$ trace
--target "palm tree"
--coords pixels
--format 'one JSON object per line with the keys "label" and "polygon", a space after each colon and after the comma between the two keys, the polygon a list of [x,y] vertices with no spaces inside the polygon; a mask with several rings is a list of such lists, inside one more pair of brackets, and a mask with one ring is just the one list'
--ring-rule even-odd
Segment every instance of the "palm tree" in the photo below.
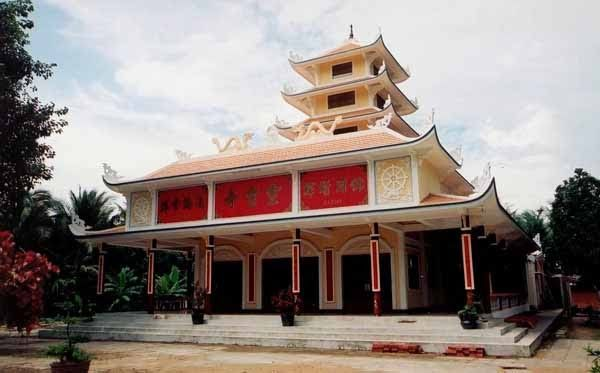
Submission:
{"label": "palm tree", "polygon": [[55,224],[54,218],[58,209],[60,209],[60,203],[52,197],[51,193],[45,190],[38,190],[33,192],[29,192],[25,194],[16,222],[16,226],[12,230],[16,242],[19,247],[26,250],[40,250],[46,243],[52,234]]}
{"label": "palm tree", "polygon": [[99,192],[94,189],[89,190],[79,187],[77,195],[72,190],[70,193],[70,215],[76,214],[89,226],[93,229],[103,229],[113,227],[112,219],[116,212],[113,203],[115,198],[106,192]]}
{"label": "palm tree", "polygon": [[109,307],[109,311],[116,309],[124,311],[130,309],[132,300],[141,294],[142,287],[139,283],[139,279],[129,267],[123,267],[117,275],[115,276],[108,274],[105,286],[105,293],[113,295],[114,299]]}
{"label": "palm tree", "polygon": [[170,273],[159,276],[156,276],[156,280],[155,287],[157,295],[162,296],[169,296],[186,295],[186,277],[181,277],[181,272],[177,267],[173,265],[171,269]]}

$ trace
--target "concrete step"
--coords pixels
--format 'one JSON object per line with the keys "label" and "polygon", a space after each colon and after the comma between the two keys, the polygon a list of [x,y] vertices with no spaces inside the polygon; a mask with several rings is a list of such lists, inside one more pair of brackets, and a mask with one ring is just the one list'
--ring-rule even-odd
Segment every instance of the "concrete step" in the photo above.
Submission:
{"label": "concrete step", "polygon": [[[472,330],[465,330],[458,326],[451,330],[413,325],[371,326],[373,325],[324,325],[304,324],[298,323],[293,329],[326,333],[337,332],[370,333],[370,334],[385,333],[420,333],[427,332],[431,334],[470,335],[495,336],[499,337],[506,334],[515,328],[513,324],[506,327],[501,327]],[[82,326],[119,327],[123,326],[142,329],[149,328],[186,329],[192,326],[191,320],[180,322],[176,322],[161,320],[153,320],[151,321],[140,321],[127,323],[110,321],[98,321],[80,324]],[[208,330],[212,329],[237,330],[241,331],[250,330],[273,331],[285,330],[281,325],[280,319],[276,323],[256,325],[232,324],[215,324],[210,321],[200,327]],[[453,323],[458,324],[456,320]]]}
{"label": "concrete step", "polygon": [[[120,340],[154,342],[178,342],[208,344],[225,344],[276,347],[312,348],[323,349],[370,350],[373,343],[380,340],[354,339],[319,338],[307,337],[273,336],[262,337],[249,334],[243,337],[226,335],[218,336],[195,335],[191,333],[174,335],[167,333],[143,332],[134,333],[128,332],[77,332],[89,337],[94,340]],[[515,345],[514,343],[485,342],[483,341],[466,343],[460,340],[429,340],[416,338],[409,340],[397,340],[393,342],[408,342],[420,344],[425,352],[438,353],[443,353],[449,345],[458,344],[472,344],[483,347],[489,355],[502,356],[529,356],[530,352],[528,347]],[[40,330],[40,338],[59,338],[64,337],[64,332],[56,330]]]}
{"label": "concrete step", "polygon": [[517,330],[501,336],[489,334],[484,330],[470,330],[449,334],[437,331],[427,330],[415,330],[405,331],[389,330],[367,331],[359,329],[343,329],[329,330],[304,327],[293,327],[289,328],[281,327],[265,329],[261,328],[239,327],[235,328],[205,325],[189,325],[183,328],[176,328],[165,325],[146,326],[142,328],[129,325],[89,325],[75,325],[70,329],[75,333],[129,333],[133,334],[142,333],[169,334],[175,336],[185,335],[196,336],[203,336],[209,338],[222,336],[244,338],[253,337],[268,338],[272,336],[291,338],[330,338],[344,340],[399,341],[412,341],[416,340],[425,341],[439,340],[446,341],[499,342],[513,343],[522,337],[521,331]]}

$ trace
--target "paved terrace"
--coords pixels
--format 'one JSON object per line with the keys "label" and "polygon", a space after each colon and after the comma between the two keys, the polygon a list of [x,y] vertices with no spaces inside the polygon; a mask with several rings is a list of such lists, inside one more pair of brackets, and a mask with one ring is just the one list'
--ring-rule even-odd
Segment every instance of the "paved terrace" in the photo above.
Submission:
{"label": "paved terrace", "polygon": [[[147,342],[169,342],[250,346],[366,351],[370,351],[374,343],[411,343],[420,345],[424,352],[442,354],[451,346],[459,345],[485,348],[486,354],[494,356],[531,356],[539,346],[546,331],[561,312],[557,310],[540,313],[540,320],[534,329],[519,328],[502,320],[490,320],[486,328],[463,331],[456,316],[385,316],[381,317],[365,316],[298,316],[296,327],[282,327],[278,315],[210,315],[205,325],[192,325],[190,315],[179,314],[163,315],[151,315],[143,313],[122,313],[98,314],[94,322],[77,324],[71,329],[76,333],[87,336],[93,340],[113,340]],[[64,338],[64,330],[60,328],[39,331],[39,336],[45,338]]]}

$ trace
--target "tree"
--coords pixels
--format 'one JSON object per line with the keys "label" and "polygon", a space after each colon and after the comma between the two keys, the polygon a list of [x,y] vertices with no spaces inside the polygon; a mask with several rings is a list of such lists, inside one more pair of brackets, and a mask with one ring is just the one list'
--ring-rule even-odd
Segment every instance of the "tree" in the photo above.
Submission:
{"label": "tree", "polygon": [[547,217],[548,213],[547,208],[541,207],[536,210],[526,210],[522,212],[514,212],[513,216],[519,225],[529,237],[534,238],[539,234],[541,246],[546,258],[546,263],[552,266],[555,260],[552,256],[552,246],[553,248],[552,236]]}
{"label": "tree", "polygon": [[574,175],[557,187],[555,193],[555,199],[552,204],[550,218],[550,227],[553,233],[554,253],[563,272],[569,274],[578,274],[582,276],[582,281],[584,285],[600,287],[600,276],[598,272],[600,265],[600,181],[582,169],[577,167]]}
{"label": "tree", "polygon": [[113,300],[109,308],[110,311],[115,310],[125,311],[130,309],[132,303],[141,293],[142,287],[139,283],[139,279],[131,269],[127,267],[123,267],[117,275],[115,276],[108,274],[105,286],[105,292],[113,296]]}
{"label": "tree", "polygon": [[42,190],[38,190],[33,192],[27,192],[24,196],[23,202],[17,216],[16,224],[13,228],[13,232],[16,243],[18,247],[28,250],[39,250],[42,246],[46,246],[48,240],[52,235],[56,222],[54,218],[57,212],[60,208],[60,202],[54,199],[48,191]]}
{"label": "tree", "polygon": [[25,331],[28,333],[37,325],[43,309],[44,281],[54,273],[58,273],[60,269],[48,261],[46,257],[35,252],[31,251],[22,252],[17,249],[14,243],[12,234],[6,231],[0,231],[0,294],[3,298],[4,302],[6,321],[8,327],[16,327],[19,332]]}
{"label": "tree", "polygon": [[48,180],[52,177],[52,167],[46,165],[46,161],[54,157],[54,150],[42,140],[60,132],[68,123],[62,118],[67,112],[68,108],[56,108],[55,103],[43,103],[35,95],[37,90],[34,84],[36,78],[49,79],[52,74],[52,69],[57,65],[46,63],[33,59],[26,48],[29,43],[29,32],[35,24],[28,18],[34,8],[30,0],[0,1],[0,142],[0,209],[0,227],[11,228],[17,225],[25,194],[41,181]]}
{"label": "tree", "polygon": [[173,264],[169,273],[160,276],[156,276],[156,281],[155,286],[156,294],[160,296],[171,296],[186,295],[186,277],[181,277],[181,271]]}

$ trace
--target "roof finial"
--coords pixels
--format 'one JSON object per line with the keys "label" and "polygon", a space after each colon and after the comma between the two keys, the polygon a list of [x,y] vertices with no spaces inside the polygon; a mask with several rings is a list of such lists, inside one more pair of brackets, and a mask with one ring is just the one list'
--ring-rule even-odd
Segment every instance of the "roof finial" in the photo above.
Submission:
{"label": "roof finial", "polygon": [[349,39],[354,39],[353,27],[352,23],[350,26],[350,30]]}

